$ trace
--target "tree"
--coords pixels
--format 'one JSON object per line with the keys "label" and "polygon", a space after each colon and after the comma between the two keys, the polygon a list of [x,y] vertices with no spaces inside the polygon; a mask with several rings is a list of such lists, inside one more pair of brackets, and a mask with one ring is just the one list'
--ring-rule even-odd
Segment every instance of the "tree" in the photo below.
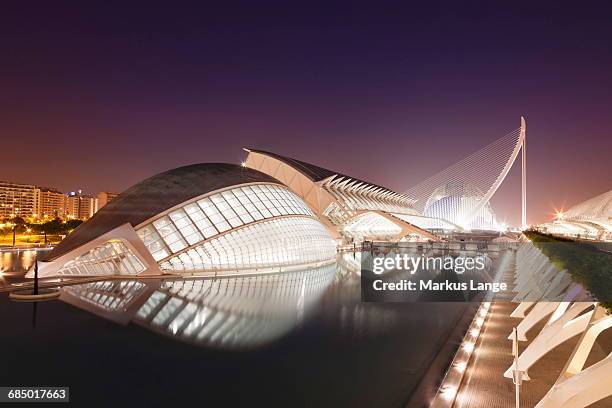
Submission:
{"label": "tree", "polygon": [[84,222],[81,220],[75,219],[67,221],[65,224],[64,223],[66,232],[70,231],[74,229]]}
{"label": "tree", "polygon": [[24,230],[27,226],[27,222],[23,218],[18,216],[11,219],[11,223],[15,224],[14,225],[14,228],[16,228],[20,230]]}
{"label": "tree", "polygon": [[22,232],[27,228],[27,224],[25,220],[21,217],[18,216],[11,219],[11,221],[13,224],[12,230],[13,234],[13,238],[12,243],[14,247],[16,243],[16,233],[18,232]]}
{"label": "tree", "polygon": [[49,233],[52,234],[57,234],[61,233],[64,227],[64,225],[60,219],[56,218],[54,219],[43,224],[42,224],[44,229]]}

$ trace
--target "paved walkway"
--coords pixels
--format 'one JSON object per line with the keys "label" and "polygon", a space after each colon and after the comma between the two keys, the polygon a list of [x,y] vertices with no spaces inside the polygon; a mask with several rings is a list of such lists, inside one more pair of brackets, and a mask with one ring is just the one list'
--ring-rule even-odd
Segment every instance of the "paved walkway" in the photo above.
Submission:
{"label": "paved walkway", "polygon": [[[503,373],[513,362],[511,351],[512,342],[506,339],[514,326],[518,325],[521,319],[509,317],[516,305],[507,301],[515,295],[511,292],[505,292],[495,297],[473,356],[457,396],[454,406],[458,408],[515,408],[515,389],[512,380],[503,377]],[[522,407],[534,407],[544,396],[555,382],[578,341],[579,335],[559,346],[535,364],[528,372],[532,380],[522,382],[520,402]],[[609,354],[612,343],[610,336],[605,336],[595,344],[587,362],[587,366]],[[511,262],[508,269],[501,279],[511,287],[514,278],[514,262]],[[546,318],[526,334],[528,339],[533,340],[545,324]],[[598,408],[612,408],[612,396],[590,406]],[[529,342],[519,342],[521,353]]]}

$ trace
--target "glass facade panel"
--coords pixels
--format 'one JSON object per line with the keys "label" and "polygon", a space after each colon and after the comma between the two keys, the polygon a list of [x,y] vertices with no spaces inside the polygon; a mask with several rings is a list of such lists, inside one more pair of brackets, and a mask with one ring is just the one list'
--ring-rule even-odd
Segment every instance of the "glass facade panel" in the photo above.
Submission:
{"label": "glass facade panel", "polygon": [[135,275],[147,269],[143,264],[123,241],[117,240],[111,240],[79,256],[63,265],[57,272],[58,275],[90,275],[94,276],[105,275]]}
{"label": "glass facade panel", "polygon": [[[138,234],[155,259],[159,261],[224,232],[258,221],[282,215],[303,215],[315,217],[301,199],[285,187],[271,184],[255,184],[250,186],[236,187],[187,204],[180,208],[138,229]],[[181,264],[197,263],[194,257],[198,260],[202,258],[196,251],[188,251],[190,258],[180,257]],[[178,257],[173,263],[179,262]]]}
{"label": "glass facade panel", "polygon": [[171,270],[199,270],[259,268],[318,262],[333,258],[335,254],[335,244],[323,226],[317,221],[309,218],[293,217],[287,217],[259,223],[230,232],[219,237],[205,242],[186,253],[175,256],[160,265],[162,269]]}
{"label": "glass facade panel", "polygon": [[174,253],[186,247],[187,244],[184,238],[179,234],[177,229],[172,222],[169,217],[163,217],[153,222],[154,226],[170,250]]}
{"label": "glass facade panel", "polygon": [[195,244],[203,239],[202,235],[196,227],[183,209],[179,209],[169,214],[170,217],[175,226],[180,230],[182,234],[185,238],[189,245]]}
{"label": "glass facade panel", "polygon": [[171,254],[167,249],[161,238],[155,229],[152,224],[150,224],[138,230],[137,232],[139,236],[143,241],[145,245],[151,253],[155,260],[159,260],[166,257]]}

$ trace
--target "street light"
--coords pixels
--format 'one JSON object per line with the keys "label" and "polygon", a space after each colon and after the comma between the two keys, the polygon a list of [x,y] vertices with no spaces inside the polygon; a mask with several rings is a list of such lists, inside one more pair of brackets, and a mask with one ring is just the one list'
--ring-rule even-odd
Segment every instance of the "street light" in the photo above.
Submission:
{"label": "street light", "polygon": [[520,387],[522,384],[523,376],[523,372],[519,370],[518,362],[519,360],[519,353],[518,340],[517,329],[518,328],[514,327],[512,333],[512,343],[513,365],[513,382],[515,386],[515,407],[520,408]]}

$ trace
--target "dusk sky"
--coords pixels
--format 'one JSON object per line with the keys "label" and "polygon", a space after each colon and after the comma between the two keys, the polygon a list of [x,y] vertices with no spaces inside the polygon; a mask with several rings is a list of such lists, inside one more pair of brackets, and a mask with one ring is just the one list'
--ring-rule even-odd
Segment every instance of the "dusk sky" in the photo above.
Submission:
{"label": "dusk sky", "polygon": [[[503,9],[490,2],[453,2],[426,9],[425,2],[387,5],[369,1],[369,6],[309,2],[301,7],[290,2],[194,3],[190,6],[125,5],[118,2],[85,7],[84,3],[25,5],[18,11],[18,2],[3,4],[0,28],[0,180],[37,184],[69,191],[81,188],[87,192],[120,191],[153,174],[182,165],[201,162],[241,162],[245,146],[276,152],[387,186],[401,192],[519,126],[521,114],[528,120],[528,223],[548,220],[554,208],[566,207],[612,189],[612,8],[604,2],[586,4],[550,2],[505,3]],[[491,202],[499,218],[517,225],[520,219],[520,173],[517,165]]]}

